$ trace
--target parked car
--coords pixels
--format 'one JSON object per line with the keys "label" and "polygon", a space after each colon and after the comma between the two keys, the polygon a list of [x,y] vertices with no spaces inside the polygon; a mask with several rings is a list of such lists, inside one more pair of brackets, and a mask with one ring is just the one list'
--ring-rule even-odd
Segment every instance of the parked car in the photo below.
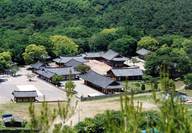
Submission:
{"label": "parked car", "polygon": [[74,90],[73,89],[73,94],[77,94],[78,92]]}
{"label": "parked car", "polygon": [[2,119],[8,117],[12,117],[12,114],[4,114],[3,116],[2,114]]}

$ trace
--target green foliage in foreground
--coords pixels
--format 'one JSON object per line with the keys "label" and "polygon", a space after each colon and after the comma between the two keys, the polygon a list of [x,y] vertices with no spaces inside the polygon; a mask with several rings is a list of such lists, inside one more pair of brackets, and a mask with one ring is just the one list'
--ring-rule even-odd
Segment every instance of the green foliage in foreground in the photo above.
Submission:
{"label": "green foliage in foreground", "polygon": [[[77,104],[73,105],[72,106],[71,99],[73,95],[70,93],[72,89],[71,83],[66,91],[70,91],[67,94],[67,99],[68,99],[66,103],[62,105],[58,101],[58,109],[50,110],[49,109],[46,102],[43,102],[42,104],[41,117],[36,117],[34,105],[30,105],[29,109],[31,117],[31,128],[39,129],[43,132],[47,132],[51,130],[50,126],[52,122],[53,122],[57,115],[59,115],[62,121],[62,122],[54,127],[53,132],[58,133],[62,132],[67,133],[77,132],[82,133],[98,132],[121,133],[139,133],[142,129],[149,130],[153,128],[161,132],[170,133],[188,133],[192,132],[192,128],[191,124],[190,117],[188,117],[188,110],[183,101],[178,102],[178,100],[174,101],[175,88],[176,90],[174,82],[169,100],[164,97],[157,97],[156,92],[153,87],[153,82],[151,82],[151,87],[153,91],[153,95],[152,95],[159,112],[150,112],[149,115],[146,115],[147,113],[142,111],[142,103],[140,102],[134,103],[134,92],[135,91],[131,90],[131,96],[126,95],[122,96],[120,93],[120,103],[121,111],[111,111],[107,110],[104,114],[98,114],[93,118],[86,118],[85,121],[78,123],[74,128],[74,129],[70,126],[64,126],[65,122],[74,114]],[[160,81],[162,90],[162,94],[166,95],[169,85],[169,68],[167,71],[165,68],[165,62],[164,64],[163,74],[162,71],[162,65],[160,68]],[[128,82],[126,82],[125,95],[127,92]],[[165,79],[163,86],[162,83],[162,79]],[[148,116],[148,125],[147,122],[147,116]]]}

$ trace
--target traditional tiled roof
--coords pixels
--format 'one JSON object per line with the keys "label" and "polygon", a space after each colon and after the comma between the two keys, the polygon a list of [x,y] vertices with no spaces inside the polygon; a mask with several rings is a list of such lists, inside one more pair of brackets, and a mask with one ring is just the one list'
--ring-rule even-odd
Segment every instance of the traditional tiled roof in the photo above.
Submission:
{"label": "traditional tiled roof", "polygon": [[46,70],[36,70],[35,72],[40,75],[45,76],[43,77],[50,78],[52,77],[57,74],[50,72]]}
{"label": "traditional tiled roof", "polygon": [[[113,89],[126,88],[124,87],[126,86],[122,85],[114,80],[105,76],[99,74],[91,70],[91,71],[87,73],[84,75],[80,75],[80,78],[84,78],[83,79],[88,81],[100,87],[108,89]],[[113,84],[115,85],[112,85]]]}
{"label": "traditional tiled roof", "polygon": [[103,52],[86,52],[85,54],[85,58],[92,58],[101,57],[102,54],[103,56]]}
{"label": "traditional tiled roof", "polygon": [[121,55],[117,52],[113,51],[114,50],[109,49],[107,52],[102,55],[102,57],[108,60],[121,61],[125,61],[130,59],[128,58],[127,58]]}
{"label": "traditional tiled roof", "polygon": [[83,63],[73,59],[72,59],[66,63],[65,64],[66,66],[70,66],[74,68],[76,68],[78,66],[83,64]]}
{"label": "traditional tiled roof", "polygon": [[70,70],[71,70],[71,74],[74,75],[80,74],[80,72],[76,71],[75,71],[73,67],[48,67],[50,68],[45,68],[42,70],[37,70],[36,73],[43,76],[47,78],[50,78],[54,76],[55,75],[69,75],[70,74]]}
{"label": "traditional tiled roof", "polygon": [[86,60],[81,56],[61,56],[58,58],[52,60],[58,63],[64,63],[64,64],[73,59],[75,60],[83,63],[84,62],[89,62]]}
{"label": "traditional tiled roof", "polygon": [[38,96],[36,90],[30,91],[19,91],[13,90],[15,91],[11,93],[15,96],[13,97],[37,97]]}
{"label": "traditional tiled roof", "polygon": [[71,71],[72,76],[74,73],[74,75],[79,74],[81,73],[77,71],[75,71],[73,67],[51,67],[53,68],[50,67],[45,69],[48,71],[54,73],[58,75],[69,75],[70,73],[70,69]]}
{"label": "traditional tiled roof", "polygon": [[14,119],[16,123],[17,122],[23,122],[19,119],[21,118],[15,117],[6,117],[4,118],[3,119],[4,123],[12,122],[11,121],[11,119]]}
{"label": "traditional tiled roof", "polygon": [[30,64],[31,67],[36,69],[40,69],[44,68],[45,64],[39,61],[34,64]]}
{"label": "traditional tiled roof", "polygon": [[143,73],[139,67],[130,67],[128,68],[114,68],[110,69],[107,73],[110,71],[112,71],[113,74],[117,77],[133,76],[142,76],[143,74]]}
{"label": "traditional tiled roof", "polygon": [[144,48],[141,49],[135,52],[140,55],[144,55],[150,52],[151,51]]}

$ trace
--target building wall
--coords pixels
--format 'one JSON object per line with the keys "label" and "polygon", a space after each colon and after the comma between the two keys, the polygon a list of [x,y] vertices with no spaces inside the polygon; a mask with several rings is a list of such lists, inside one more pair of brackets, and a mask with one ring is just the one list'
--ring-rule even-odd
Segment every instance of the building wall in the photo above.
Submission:
{"label": "building wall", "polygon": [[[127,80],[131,81],[138,80],[142,80],[142,76],[129,76]],[[115,80],[118,81],[126,81],[126,77],[115,77]]]}
{"label": "building wall", "polygon": [[[69,79],[69,75],[63,75],[63,79],[65,80]],[[71,79],[77,79],[77,75],[71,75]]]}
{"label": "building wall", "polygon": [[91,60],[102,60],[102,57],[91,57],[87,58],[89,57],[84,57],[84,59]]}
{"label": "building wall", "polygon": [[84,80],[84,84],[85,84],[103,93],[108,94],[114,94],[115,92],[119,92],[119,89],[107,89],[103,88],[91,83],[91,82]]}
{"label": "building wall", "polygon": [[139,58],[143,60],[145,60],[145,56],[143,55],[139,55]]}
{"label": "building wall", "polygon": [[3,124],[5,125],[3,126],[8,127],[21,127],[21,122],[14,122],[14,124],[12,126],[10,122],[7,122]]}
{"label": "building wall", "polygon": [[[111,70],[110,71],[106,73],[111,76],[109,77],[112,78],[116,80],[117,81],[125,81],[126,79],[126,77],[115,77],[115,76]],[[142,80],[142,76],[130,76],[129,75],[128,80]]]}
{"label": "building wall", "polygon": [[[30,97],[24,97],[18,98],[14,97],[14,101],[17,102],[30,102]],[[34,102],[35,102],[35,97],[31,97],[31,101]]]}

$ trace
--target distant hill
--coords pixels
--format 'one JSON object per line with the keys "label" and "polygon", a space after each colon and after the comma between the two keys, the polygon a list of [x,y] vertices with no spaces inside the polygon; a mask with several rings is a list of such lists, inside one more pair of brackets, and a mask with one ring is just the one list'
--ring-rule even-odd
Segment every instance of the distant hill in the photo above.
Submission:
{"label": "distant hill", "polygon": [[192,33],[192,0],[37,0],[0,0],[0,31],[3,31],[9,29],[22,31],[28,34],[33,34],[30,32],[38,32],[42,33],[47,32],[52,32],[62,28],[60,27],[79,27],[84,26],[88,28],[94,28],[92,31],[100,31],[99,29],[109,28],[113,28],[119,26],[132,25],[142,31],[146,35],[157,36],[161,36],[164,34],[171,34],[180,35],[186,37],[190,37]]}

